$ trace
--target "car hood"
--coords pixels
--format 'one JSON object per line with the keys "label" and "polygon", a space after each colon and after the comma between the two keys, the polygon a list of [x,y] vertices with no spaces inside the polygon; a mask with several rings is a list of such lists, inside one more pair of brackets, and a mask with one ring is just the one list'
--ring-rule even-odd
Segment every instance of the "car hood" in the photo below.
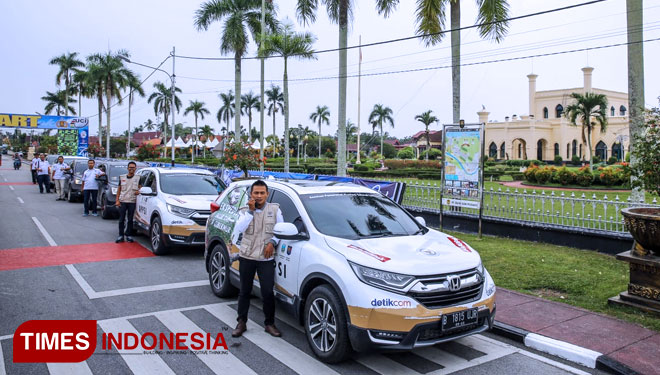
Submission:
{"label": "car hood", "polygon": [[365,266],[387,271],[418,276],[448,273],[476,268],[481,261],[479,254],[462,240],[430,229],[425,235],[387,237],[356,240],[343,239],[335,237],[325,237],[328,246],[342,254],[350,261]]}
{"label": "car hood", "polygon": [[167,194],[165,200],[169,204],[173,205],[192,209],[199,210],[210,211],[210,203],[214,201],[219,196],[215,195],[171,195]]}

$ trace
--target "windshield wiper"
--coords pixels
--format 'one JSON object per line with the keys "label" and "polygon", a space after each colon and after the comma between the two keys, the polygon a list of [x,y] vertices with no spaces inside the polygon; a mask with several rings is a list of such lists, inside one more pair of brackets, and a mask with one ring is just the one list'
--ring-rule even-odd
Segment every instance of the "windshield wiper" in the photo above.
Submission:
{"label": "windshield wiper", "polygon": [[376,233],[365,235],[361,235],[361,238],[376,238],[389,236],[393,235],[393,233],[389,231],[383,231],[385,232]]}

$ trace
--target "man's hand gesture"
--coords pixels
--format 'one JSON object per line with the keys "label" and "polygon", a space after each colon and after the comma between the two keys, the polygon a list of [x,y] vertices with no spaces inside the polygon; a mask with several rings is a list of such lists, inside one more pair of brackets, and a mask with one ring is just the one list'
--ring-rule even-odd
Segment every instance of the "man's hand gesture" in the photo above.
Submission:
{"label": "man's hand gesture", "polygon": [[270,242],[265,246],[264,251],[264,257],[267,259],[273,256],[274,251],[274,247],[272,243]]}

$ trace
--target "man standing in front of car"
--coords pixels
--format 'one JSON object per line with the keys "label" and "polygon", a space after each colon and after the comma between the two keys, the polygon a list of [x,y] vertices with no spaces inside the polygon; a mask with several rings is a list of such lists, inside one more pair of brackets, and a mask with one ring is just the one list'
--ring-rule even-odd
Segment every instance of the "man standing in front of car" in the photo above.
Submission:
{"label": "man standing in front of car", "polygon": [[98,183],[95,179],[105,173],[95,167],[95,161],[91,158],[88,162],[88,169],[83,172],[82,179],[82,186],[84,210],[83,216],[88,216],[90,207],[92,210],[92,216],[98,216],[97,209]]}
{"label": "man standing in front of car", "polygon": [[135,177],[136,167],[136,163],[132,161],[128,163],[128,174],[119,176],[119,184],[116,196],[115,206],[119,207],[119,211],[120,215],[119,220],[119,236],[115,242],[118,243],[124,241],[124,234],[126,234],[126,241],[133,242],[132,233],[133,219],[136,206],[136,197],[139,193],[140,186],[139,183],[139,177]]}
{"label": "man standing in front of car", "polygon": [[234,230],[243,234],[240,246],[239,257],[240,290],[238,304],[238,324],[232,333],[232,337],[239,337],[245,332],[255,271],[258,274],[265,318],[265,331],[274,337],[280,337],[282,333],[274,326],[275,304],[273,291],[275,274],[274,255],[277,241],[273,236],[274,225],[284,221],[279,204],[266,202],[268,195],[268,188],[265,182],[257,179],[252,185],[248,207],[240,208],[239,217]]}

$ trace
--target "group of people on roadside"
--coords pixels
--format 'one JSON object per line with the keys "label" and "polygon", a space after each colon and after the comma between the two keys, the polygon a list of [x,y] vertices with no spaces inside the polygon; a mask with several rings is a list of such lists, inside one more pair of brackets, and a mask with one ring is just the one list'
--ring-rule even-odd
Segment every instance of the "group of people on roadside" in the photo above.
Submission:
{"label": "group of people on roadside", "polygon": [[46,160],[46,154],[42,153],[32,159],[31,164],[32,182],[39,185],[40,194],[47,193],[51,193],[50,183],[52,178],[54,189],[53,193],[57,193],[58,195],[57,201],[64,200],[63,182],[65,178],[64,173],[71,168],[64,162],[63,156],[59,156],[56,163],[52,165]]}

